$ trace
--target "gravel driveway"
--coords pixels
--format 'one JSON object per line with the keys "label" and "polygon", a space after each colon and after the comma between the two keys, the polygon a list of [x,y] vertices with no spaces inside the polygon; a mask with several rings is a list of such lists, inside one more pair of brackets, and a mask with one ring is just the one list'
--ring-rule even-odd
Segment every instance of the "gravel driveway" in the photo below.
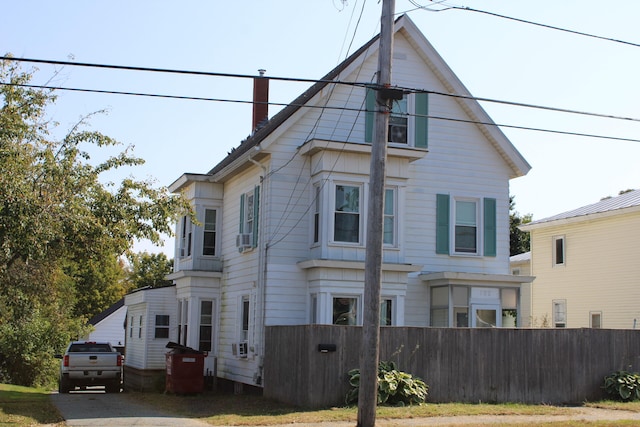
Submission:
{"label": "gravel driveway", "polygon": [[111,393],[107,394],[101,391],[86,391],[63,394],[55,393],[51,395],[51,400],[57,407],[68,426],[91,426],[96,427],[115,426],[166,426],[197,427],[210,427],[209,424],[192,419],[177,417],[154,408],[136,403],[131,401],[126,393]]}

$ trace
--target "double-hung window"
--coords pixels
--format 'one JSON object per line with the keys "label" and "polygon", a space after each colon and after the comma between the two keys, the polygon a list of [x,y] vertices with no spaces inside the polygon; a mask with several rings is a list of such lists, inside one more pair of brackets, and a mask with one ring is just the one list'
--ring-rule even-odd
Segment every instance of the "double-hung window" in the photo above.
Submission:
{"label": "double-hung window", "polygon": [[477,240],[478,242],[477,223],[478,216],[477,207],[477,202],[474,200],[455,200],[454,252],[459,253],[469,253],[473,254],[477,253]]}
{"label": "double-hung window", "polygon": [[396,223],[397,225],[396,216],[396,208],[397,204],[396,197],[396,193],[395,189],[387,188],[384,194],[384,208],[383,231],[383,242],[385,245],[396,246]]}
{"label": "double-hung window", "polygon": [[212,209],[206,209],[203,227],[203,255],[210,256],[216,255],[216,223],[217,211]]}
{"label": "double-hung window", "polygon": [[241,300],[241,333],[240,340],[243,342],[247,342],[249,338],[249,334],[250,302],[250,298],[248,295],[244,295]]}
{"label": "double-hung window", "polygon": [[258,239],[258,231],[259,201],[260,187],[256,186],[253,190],[241,195],[240,202],[239,235],[238,235],[236,244],[241,251],[248,248],[253,248],[257,247]]}
{"label": "double-hung window", "polygon": [[212,349],[212,337],[213,315],[213,300],[204,300],[200,302],[200,314],[199,337],[199,345],[198,347],[199,351],[203,351],[210,352]]}
{"label": "double-hung window", "polygon": [[361,187],[350,185],[335,185],[335,197],[334,230],[333,240],[336,242],[361,243],[361,235],[360,231],[361,217],[360,207],[361,205]]}
{"label": "double-hung window", "polygon": [[441,254],[475,255],[496,256],[497,230],[496,199],[492,198],[477,199],[469,198],[458,198],[445,194],[438,194],[436,198],[436,253]]}
{"label": "double-hung window", "polygon": [[192,222],[188,216],[183,216],[181,221],[180,240],[179,257],[183,258],[191,256],[192,234]]}
{"label": "double-hung window", "polygon": [[[389,143],[396,144],[401,144],[418,148],[428,148],[428,95],[425,93],[415,93],[417,94],[405,95],[399,100],[393,100],[389,120],[388,135],[387,139]],[[380,110],[376,99],[377,94],[375,89],[367,88],[366,94],[365,135],[365,142],[369,143],[373,141],[373,125],[376,112]]]}
{"label": "double-hung window", "polygon": [[169,338],[170,315],[155,315],[155,332],[154,337],[157,339],[165,339]]}
{"label": "double-hung window", "polygon": [[565,257],[566,253],[565,244],[565,236],[553,236],[553,266],[563,266],[566,262]]}
{"label": "double-hung window", "polygon": [[553,310],[553,324],[555,328],[565,328],[567,325],[567,303],[565,299],[559,300],[552,300]]}

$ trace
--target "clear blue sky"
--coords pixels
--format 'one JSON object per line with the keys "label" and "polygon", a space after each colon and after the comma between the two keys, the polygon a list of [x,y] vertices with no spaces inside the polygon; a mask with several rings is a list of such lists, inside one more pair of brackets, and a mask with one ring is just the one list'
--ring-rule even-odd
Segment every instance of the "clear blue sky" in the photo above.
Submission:
{"label": "clear blue sky", "polygon": [[[95,63],[253,75],[262,67],[269,76],[318,79],[378,32],[381,4],[373,0],[286,0],[229,2],[215,1],[66,1],[5,1],[0,26],[0,52],[22,57]],[[407,0],[396,0],[396,12],[410,11],[409,15],[474,96],[636,118],[640,118],[640,48],[542,28],[471,11],[451,10],[436,12],[417,9]],[[59,92],[58,102],[49,110],[52,119],[58,121],[61,134],[84,115],[107,108],[110,113],[91,118],[91,127],[134,147],[134,154],[147,160],[145,165],[126,172],[140,178],[152,178],[165,187],[185,172],[205,173],[251,132],[251,106],[246,104],[162,99],[114,95]],[[594,202],[628,188],[640,188],[640,143],[588,138],[503,128],[504,132],[533,167],[527,176],[511,180],[511,194],[516,197],[516,210],[539,219]],[[435,10],[450,6],[462,6],[639,44],[640,1],[634,0],[607,2],[592,0],[451,0],[444,3],[415,0]],[[160,75],[147,73],[39,65],[34,82],[82,88],[153,93],[250,101],[252,92],[251,79]],[[488,103],[482,104],[496,123],[640,139],[640,123],[540,111]],[[271,102],[291,102],[309,84],[272,82],[270,90]],[[269,113],[273,116],[281,107],[271,106]],[[172,243],[164,250],[172,257]]]}

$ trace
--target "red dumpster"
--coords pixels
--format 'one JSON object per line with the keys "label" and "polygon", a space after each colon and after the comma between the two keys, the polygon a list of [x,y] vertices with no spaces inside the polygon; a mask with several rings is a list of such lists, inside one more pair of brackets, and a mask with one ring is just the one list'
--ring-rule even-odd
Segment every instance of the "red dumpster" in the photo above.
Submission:
{"label": "red dumpster", "polygon": [[182,394],[201,393],[204,389],[204,363],[205,353],[193,349],[173,343],[170,343],[166,346],[173,349],[166,354],[166,386],[165,391],[171,393]]}

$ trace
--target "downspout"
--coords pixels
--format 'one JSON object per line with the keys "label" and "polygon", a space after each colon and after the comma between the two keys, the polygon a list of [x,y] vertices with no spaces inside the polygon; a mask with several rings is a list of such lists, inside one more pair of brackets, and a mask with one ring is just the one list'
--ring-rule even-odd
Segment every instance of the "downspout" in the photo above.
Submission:
{"label": "downspout", "polygon": [[[257,285],[258,289],[255,316],[257,320],[254,330],[254,344],[257,331],[258,335],[257,350],[258,362],[258,369],[254,374],[253,380],[256,385],[262,385],[263,366],[264,362],[265,324],[266,315],[265,308],[266,291],[267,259],[268,244],[265,242],[267,219],[266,205],[267,196],[267,190],[265,185],[267,174],[267,168],[259,162],[249,156],[248,160],[255,165],[262,169],[262,175],[260,176],[261,190],[261,196],[259,200],[258,233],[258,270]],[[259,145],[253,148],[257,153],[262,149]]]}

